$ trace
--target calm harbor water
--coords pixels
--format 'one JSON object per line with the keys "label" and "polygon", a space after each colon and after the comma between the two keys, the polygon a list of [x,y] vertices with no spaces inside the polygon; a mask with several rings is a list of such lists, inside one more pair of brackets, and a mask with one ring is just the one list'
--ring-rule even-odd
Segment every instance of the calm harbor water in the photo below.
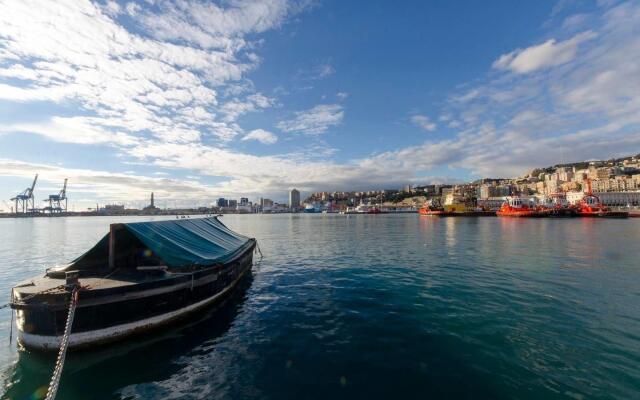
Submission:
{"label": "calm harbor water", "polygon": [[[189,324],[96,351],[70,354],[62,378],[58,399],[256,398],[368,398],[627,399],[640,397],[640,220],[525,220],[492,218],[428,218],[410,215],[226,215],[222,219],[231,229],[257,238],[266,258],[226,304],[203,314]],[[44,267],[72,260],[105,234],[109,223],[151,218],[76,218],[0,219],[0,295],[7,301],[11,285],[44,271]],[[53,366],[53,357],[19,352],[8,344],[10,311],[0,309],[0,369],[5,399],[37,399],[43,397]]]}

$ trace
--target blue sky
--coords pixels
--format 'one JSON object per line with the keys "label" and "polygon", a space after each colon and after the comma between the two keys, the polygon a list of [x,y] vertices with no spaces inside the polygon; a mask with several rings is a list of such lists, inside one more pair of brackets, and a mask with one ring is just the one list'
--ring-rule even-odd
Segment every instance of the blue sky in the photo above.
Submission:
{"label": "blue sky", "polygon": [[42,199],[55,191],[68,176],[71,204],[78,209],[105,202],[123,202],[132,206],[144,205],[153,190],[161,206],[207,205],[220,196],[285,199],[287,190],[295,186],[302,191],[395,188],[410,184],[463,181],[487,176],[504,177],[521,175],[531,168],[559,163],[640,153],[640,3],[629,1],[430,1],[402,2],[286,1],[97,1],[72,0],[47,3],[0,1],[0,199],[8,199],[27,186],[35,173],[41,174],[35,197]]}

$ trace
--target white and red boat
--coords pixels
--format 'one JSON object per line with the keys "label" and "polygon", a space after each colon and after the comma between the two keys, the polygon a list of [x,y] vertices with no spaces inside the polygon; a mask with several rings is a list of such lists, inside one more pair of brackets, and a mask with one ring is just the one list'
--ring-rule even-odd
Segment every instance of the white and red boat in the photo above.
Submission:
{"label": "white and red boat", "polygon": [[443,216],[449,213],[443,207],[438,200],[427,200],[424,204],[418,211],[420,215],[431,216]]}
{"label": "white and red boat", "polygon": [[546,214],[531,204],[529,200],[524,198],[513,196],[515,197],[507,197],[505,202],[503,203],[501,207],[496,213],[497,216],[504,217],[542,217]]}
{"label": "white and red boat", "polygon": [[575,208],[577,216],[584,217],[595,217],[618,218],[627,218],[630,214],[625,211],[614,211],[602,204],[599,197],[592,193],[591,182],[588,178],[586,181],[587,187],[587,191],[581,200],[576,204]]}

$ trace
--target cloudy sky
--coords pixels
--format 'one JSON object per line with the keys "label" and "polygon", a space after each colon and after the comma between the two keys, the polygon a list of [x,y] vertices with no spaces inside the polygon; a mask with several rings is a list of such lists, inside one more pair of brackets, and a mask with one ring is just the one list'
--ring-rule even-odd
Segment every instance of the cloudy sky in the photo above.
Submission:
{"label": "cloudy sky", "polygon": [[41,174],[35,197],[39,200],[57,191],[67,176],[71,203],[77,211],[99,202],[124,202],[131,206],[144,205],[153,190],[160,206],[206,205],[218,197],[268,197],[284,201],[287,189],[326,190],[397,188],[407,184],[520,175],[531,167],[640,153],[640,3],[636,1],[465,1],[367,2],[296,0],[162,1],[0,0],[0,208],[7,208],[3,202],[28,186],[35,173]]}

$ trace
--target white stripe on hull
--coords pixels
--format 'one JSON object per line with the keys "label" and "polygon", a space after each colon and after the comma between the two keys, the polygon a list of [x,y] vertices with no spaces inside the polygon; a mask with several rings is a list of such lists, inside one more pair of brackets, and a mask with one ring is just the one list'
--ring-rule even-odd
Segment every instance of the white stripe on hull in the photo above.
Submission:
{"label": "white stripe on hull", "polygon": [[[234,281],[222,291],[213,296],[183,308],[164,314],[129,323],[114,326],[107,328],[83,332],[73,333],[69,336],[69,348],[80,347],[96,343],[114,341],[137,332],[149,329],[165,324],[208,305],[216,300],[234,287],[237,283],[251,267],[249,267]],[[62,336],[48,336],[31,334],[18,330],[18,339],[25,347],[48,351],[57,351],[62,340]]]}

